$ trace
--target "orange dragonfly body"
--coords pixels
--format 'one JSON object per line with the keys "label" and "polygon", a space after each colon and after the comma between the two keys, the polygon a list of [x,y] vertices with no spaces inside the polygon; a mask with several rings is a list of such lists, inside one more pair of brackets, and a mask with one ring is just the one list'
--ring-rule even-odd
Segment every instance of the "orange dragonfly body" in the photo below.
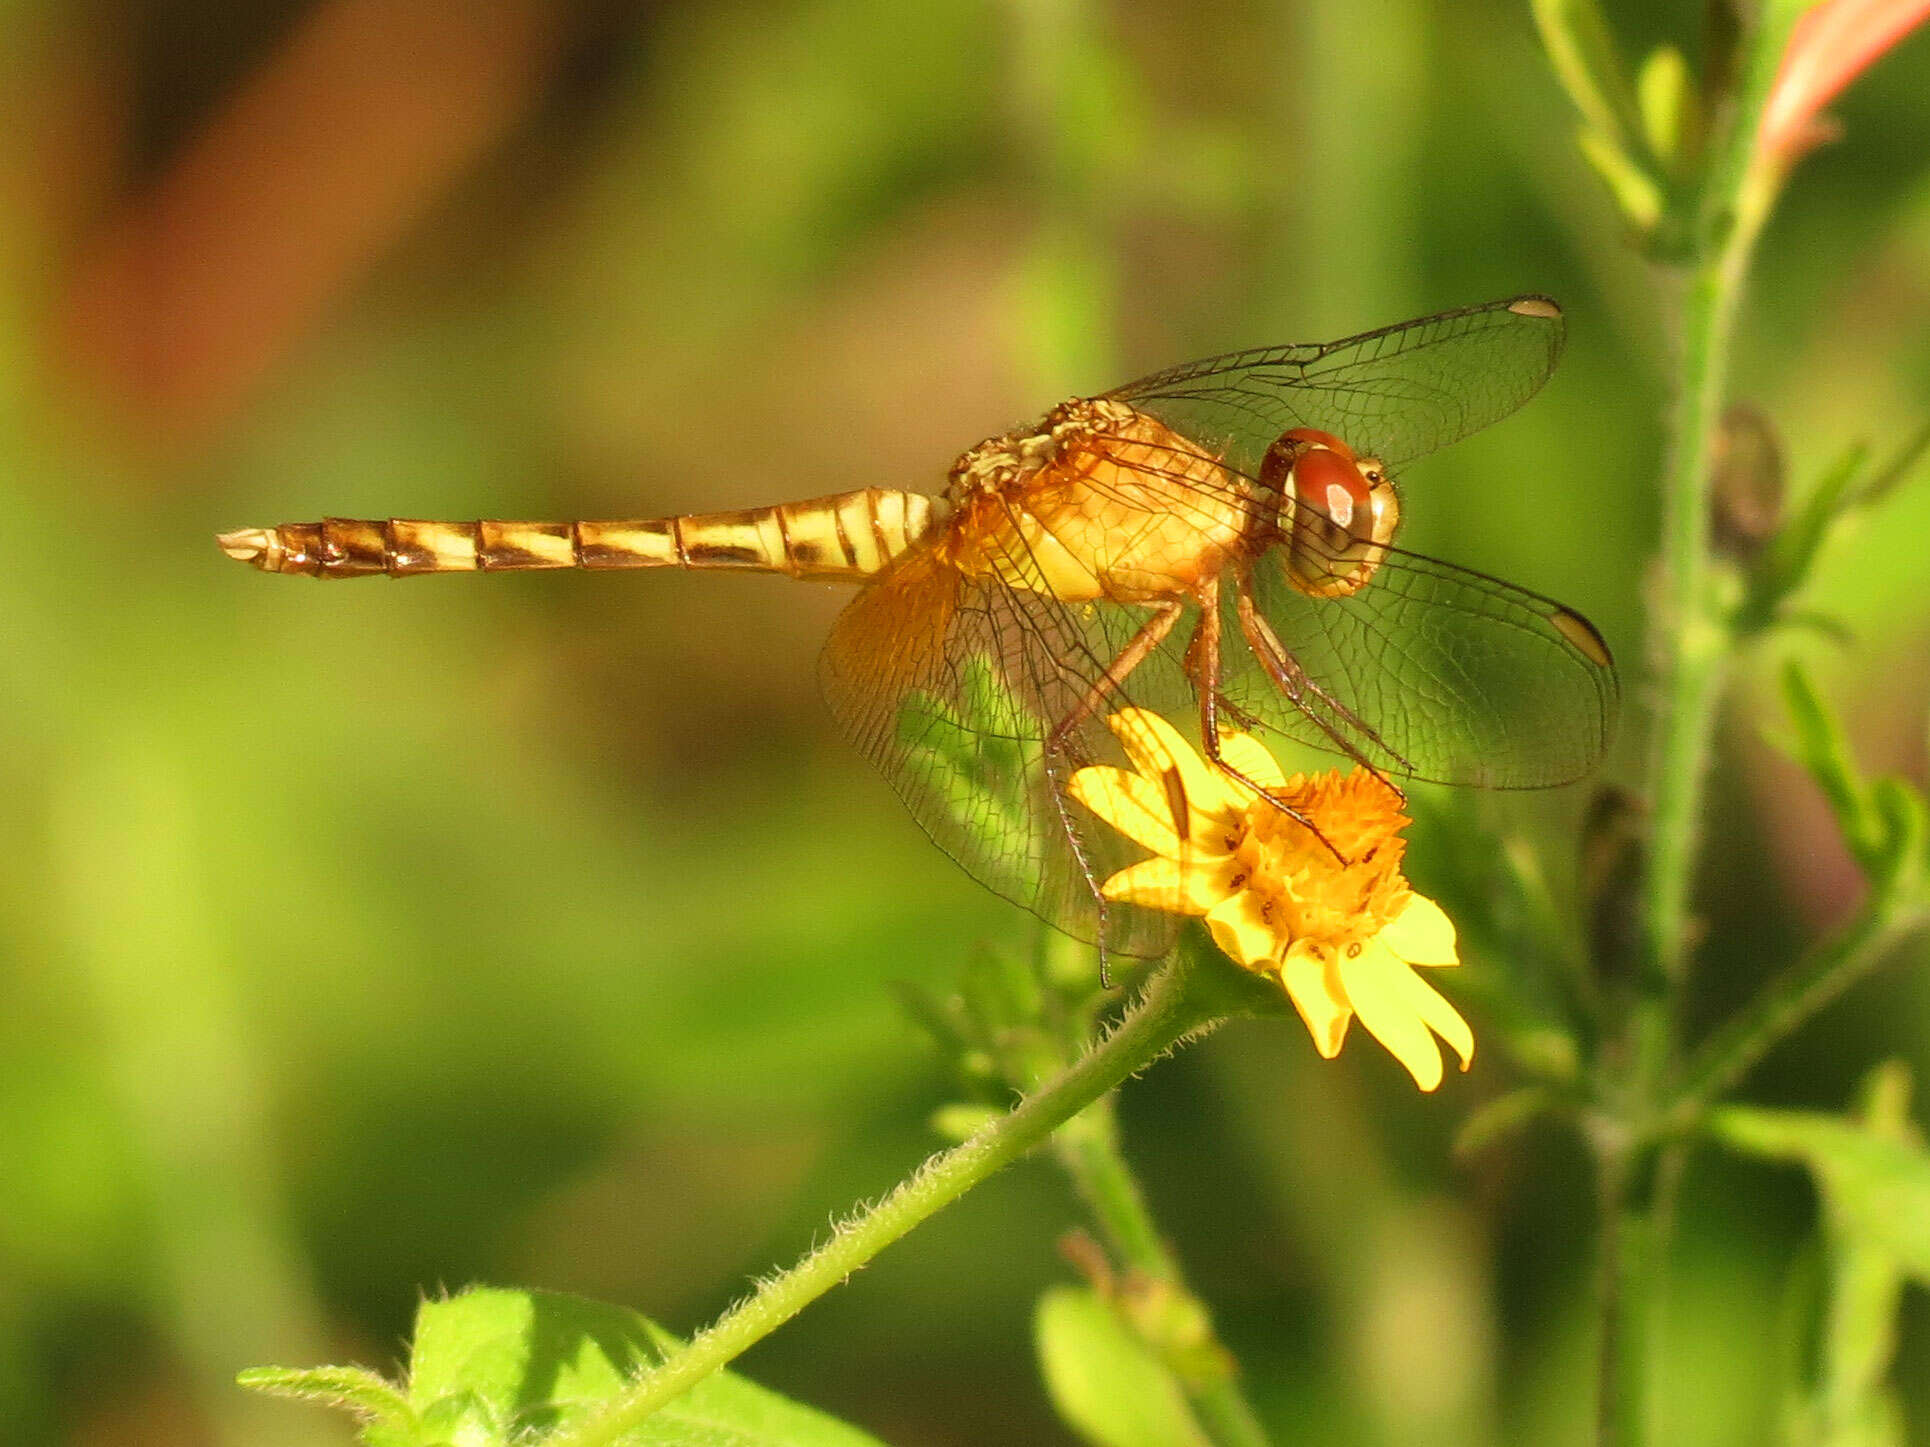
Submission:
{"label": "orange dragonfly body", "polygon": [[736,568],[863,585],[837,622],[820,664],[825,696],[847,735],[881,768],[925,831],[980,881],[1066,931],[1122,954],[1158,953],[1170,942],[1173,918],[1104,901],[1098,886],[1132,848],[1085,813],[1064,788],[1076,768],[1117,755],[1102,715],[1126,703],[1197,716],[1203,749],[1217,760],[1223,720],[1335,751],[1386,776],[1515,789],[1571,782],[1595,765],[1612,733],[1619,692],[1609,649],[1587,619],[1551,599],[1394,545],[1401,508],[1390,471],[1508,414],[1540,388],[1559,356],[1562,314],[1551,300],[1530,295],[1442,314],[1331,343],[1264,348],[1179,367],[1054,409],[1040,424],[983,442],[957,459],[942,497],[875,488],[741,511],[619,522],[332,520],[223,534],[224,551],[263,570],[326,577],[555,568]]}

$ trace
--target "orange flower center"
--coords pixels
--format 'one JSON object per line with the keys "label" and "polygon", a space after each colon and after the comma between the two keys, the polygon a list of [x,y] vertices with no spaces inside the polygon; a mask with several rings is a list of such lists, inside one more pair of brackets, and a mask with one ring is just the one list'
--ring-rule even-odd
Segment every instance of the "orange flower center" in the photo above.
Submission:
{"label": "orange flower center", "polygon": [[1284,938],[1314,942],[1338,950],[1357,946],[1376,936],[1405,906],[1410,890],[1400,871],[1405,845],[1399,833],[1410,821],[1400,812],[1398,796],[1372,774],[1359,771],[1292,777],[1273,797],[1313,824],[1318,833],[1265,800],[1250,805],[1234,855],[1245,878],[1244,887],[1258,897],[1262,912]]}

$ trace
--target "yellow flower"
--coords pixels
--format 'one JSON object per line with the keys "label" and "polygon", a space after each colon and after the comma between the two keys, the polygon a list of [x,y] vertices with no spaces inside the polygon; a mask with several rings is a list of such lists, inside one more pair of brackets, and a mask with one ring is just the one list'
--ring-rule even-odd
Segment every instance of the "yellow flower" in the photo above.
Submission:
{"label": "yellow flower", "polygon": [[[1457,964],[1454,925],[1437,905],[1412,890],[1400,871],[1407,820],[1387,785],[1367,770],[1286,777],[1264,747],[1246,734],[1223,735],[1221,754],[1227,767],[1267,790],[1269,801],[1205,760],[1158,714],[1128,707],[1108,720],[1135,769],[1083,767],[1069,784],[1074,798],[1155,855],[1113,875],[1102,886],[1106,898],[1204,918],[1217,943],[1234,961],[1280,981],[1325,1058],[1337,1055],[1354,1016],[1409,1070],[1423,1091],[1436,1088],[1444,1074],[1436,1034],[1455,1050],[1465,1071],[1473,1056],[1473,1032],[1452,1006],[1414,971]],[[1313,822],[1321,838],[1283,811],[1274,799]]]}

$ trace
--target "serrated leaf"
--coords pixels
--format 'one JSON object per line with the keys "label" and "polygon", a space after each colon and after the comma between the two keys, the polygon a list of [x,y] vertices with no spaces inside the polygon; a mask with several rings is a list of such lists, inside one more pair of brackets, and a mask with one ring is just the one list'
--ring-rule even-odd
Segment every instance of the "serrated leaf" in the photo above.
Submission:
{"label": "serrated leaf", "polygon": [[1035,1310],[1035,1338],[1046,1386],[1057,1412],[1083,1439],[1097,1447],[1208,1447],[1208,1440],[1192,1414],[1180,1385],[1159,1358],[1136,1336],[1107,1301],[1090,1288],[1062,1286],[1044,1292]]}
{"label": "serrated leaf", "polygon": [[1901,1271],[1930,1286],[1930,1155],[1915,1143],[1874,1134],[1859,1123],[1834,1115],[1733,1106],[1715,1112],[1710,1119],[1714,1134],[1732,1147],[1751,1154],[1802,1163],[1814,1174],[1829,1210],[1832,1227],[1857,1245],[1877,1247],[1893,1257]]}
{"label": "serrated leaf", "polygon": [[[449,1298],[424,1302],[419,1310],[407,1392],[360,1368],[260,1369],[242,1374],[244,1386],[348,1409],[364,1419],[363,1442],[370,1447],[503,1447],[529,1443],[610,1400],[641,1372],[681,1345],[674,1336],[627,1309],[560,1294],[477,1288]],[[624,1447],[881,1447],[876,1438],[727,1372],[706,1379],[620,1439]]]}
{"label": "serrated leaf", "polygon": [[[570,1422],[618,1393],[632,1377],[681,1345],[673,1335],[624,1308],[559,1294],[478,1288],[446,1301],[426,1303],[418,1317],[417,1366],[411,1377],[411,1400],[422,1410],[425,1393],[482,1393],[499,1419],[509,1422],[518,1438]],[[879,1447],[870,1435],[727,1372],[704,1380],[621,1439],[626,1447]]]}

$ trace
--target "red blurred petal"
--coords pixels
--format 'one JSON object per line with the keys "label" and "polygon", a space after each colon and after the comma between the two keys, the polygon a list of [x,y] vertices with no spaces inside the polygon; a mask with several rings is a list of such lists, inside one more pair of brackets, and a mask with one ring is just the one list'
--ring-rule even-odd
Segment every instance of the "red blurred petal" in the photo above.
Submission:
{"label": "red blurred petal", "polygon": [[77,267],[64,313],[68,350],[83,370],[123,398],[133,420],[166,441],[197,437],[239,407],[264,376],[526,109],[546,73],[559,36],[560,0],[326,0],[310,9],[282,46],[220,106],[148,193],[107,218]]}
{"label": "red blurred petal", "polygon": [[1797,21],[1764,114],[1759,143],[1766,152],[1791,159],[1809,148],[1817,134],[1814,123],[1819,112],[1870,65],[1930,15],[1930,0],[1825,0]]}

